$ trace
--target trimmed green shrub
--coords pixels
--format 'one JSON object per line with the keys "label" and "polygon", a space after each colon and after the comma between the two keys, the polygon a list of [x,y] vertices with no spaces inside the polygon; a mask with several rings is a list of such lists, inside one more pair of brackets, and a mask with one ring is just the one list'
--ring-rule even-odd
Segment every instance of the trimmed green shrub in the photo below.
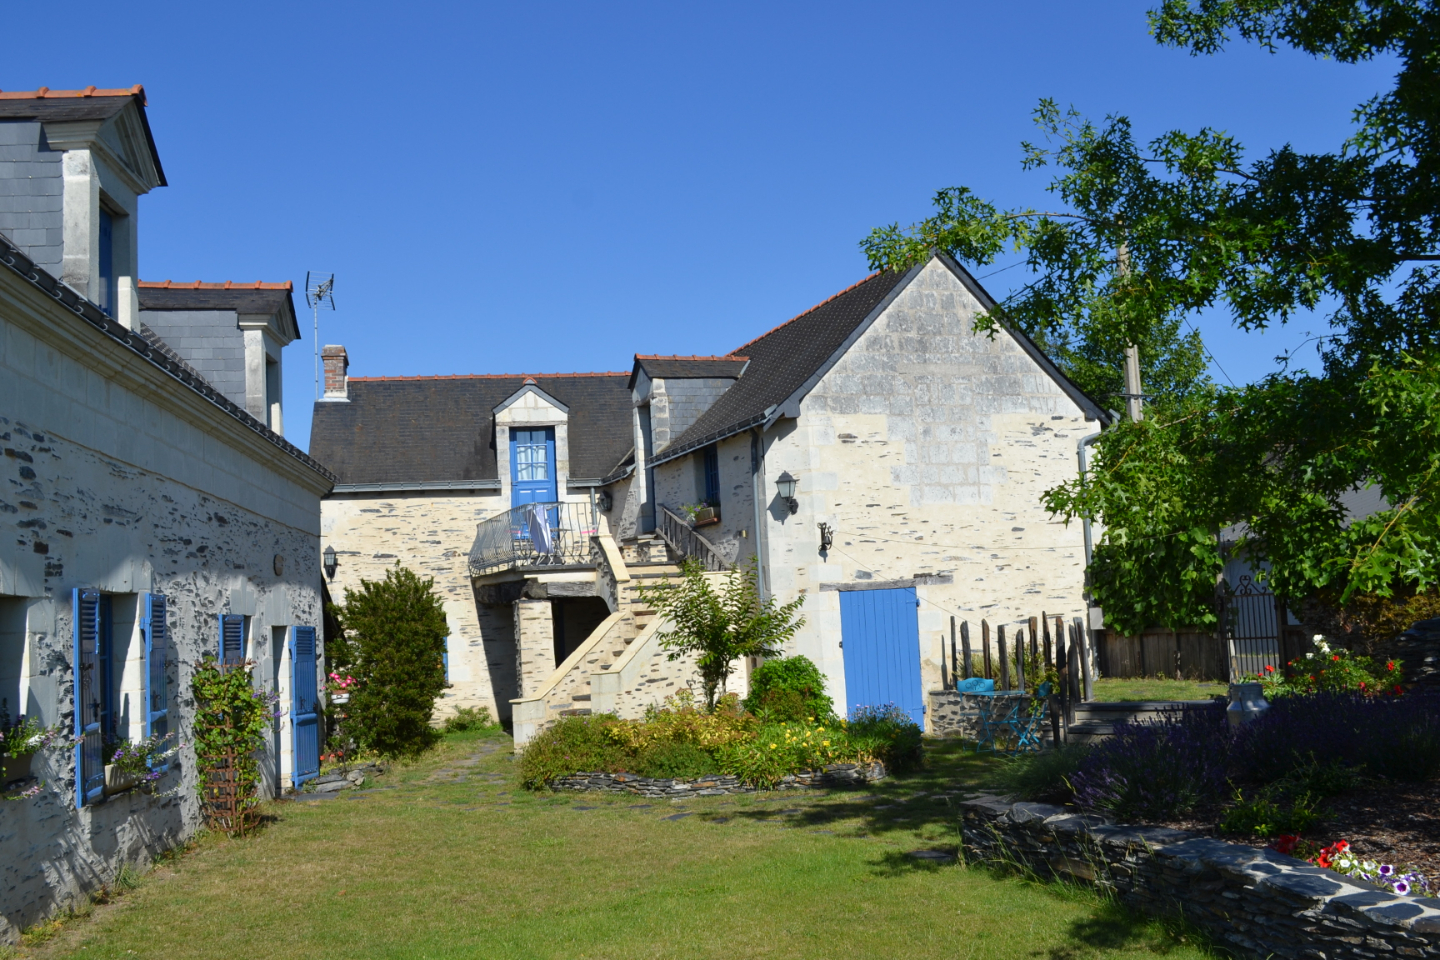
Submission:
{"label": "trimmed green shrub", "polygon": [[488,707],[481,706],[477,708],[469,707],[458,708],[455,712],[444,720],[442,727],[445,733],[451,733],[464,732],[472,730],[499,729],[499,725],[494,721]]}
{"label": "trimmed green shrub", "polygon": [[610,729],[621,722],[613,713],[563,718],[529,742],[521,753],[519,767],[522,785],[534,789],[542,788],[549,780],[579,772],[638,772],[638,750],[610,734]]}
{"label": "trimmed green shrub", "polygon": [[638,756],[636,773],[642,776],[656,778],[676,778],[689,779],[720,773],[720,767],[712,753],[692,743],[671,741],[656,743],[641,751]]}
{"label": "trimmed green shrub", "polygon": [[834,716],[833,700],[826,694],[824,677],[813,662],[802,655],[765,661],[752,674],[750,680],[750,694],[743,705],[755,715],[777,722],[807,722],[813,717],[817,722],[829,720]]}
{"label": "trimmed green shrub", "polygon": [[397,564],[380,583],[362,580],[359,591],[346,588],[344,604],[335,610],[346,637],[343,647],[350,661],[348,666],[356,681],[346,708],[346,727],[361,746],[385,757],[412,756],[432,745],[440,734],[430,726],[435,702],[446,686],[443,659],[448,628],[441,599],[435,592],[433,579],[421,580],[415,573]]}

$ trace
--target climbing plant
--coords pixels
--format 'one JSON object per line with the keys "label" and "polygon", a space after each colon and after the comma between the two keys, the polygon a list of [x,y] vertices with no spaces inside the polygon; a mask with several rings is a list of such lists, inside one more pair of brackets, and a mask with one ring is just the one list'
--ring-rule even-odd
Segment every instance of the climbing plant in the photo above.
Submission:
{"label": "climbing plant", "polygon": [[192,682],[196,703],[194,742],[199,776],[196,790],[208,801],[212,799],[212,773],[233,769],[235,807],[232,827],[238,829],[247,811],[259,802],[260,773],[257,753],[264,750],[271,724],[278,716],[276,709],[279,695],[254,690],[250,669],[254,662],[246,661],[239,665],[221,665],[212,657],[207,657],[196,670]]}

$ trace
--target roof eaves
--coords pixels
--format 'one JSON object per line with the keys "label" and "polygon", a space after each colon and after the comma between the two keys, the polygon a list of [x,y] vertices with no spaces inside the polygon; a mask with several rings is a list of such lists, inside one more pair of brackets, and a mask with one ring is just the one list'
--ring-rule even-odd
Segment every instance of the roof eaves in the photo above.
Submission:
{"label": "roof eaves", "polygon": [[762,424],[767,428],[776,411],[776,405],[770,405],[765,411],[687,442],[680,446],[669,449],[653,458],[649,466],[656,466],[692,452],[698,449],[731,437]]}
{"label": "roof eaves", "polygon": [[126,329],[91,302],[38,266],[4,236],[0,234],[0,261],[32,285],[64,306],[105,335],[113,342],[148,362],[333,484],[338,477],[218,391],[186,364],[174,360],[164,351],[154,346],[139,332]]}
{"label": "roof eaves", "polygon": [[[1096,420],[1103,426],[1110,426],[1114,421],[1112,415],[1067,377],[1049,356],[1044,353],[1027,334],[1000,318],[996,318],[1001,327],[1015,339],[1017,343],[1083,411],[1088,419]],[[998,303],[959,262],[943,251],[935,251],[934,257],[947,267],[976,298],[987,312],[995,309]]]}

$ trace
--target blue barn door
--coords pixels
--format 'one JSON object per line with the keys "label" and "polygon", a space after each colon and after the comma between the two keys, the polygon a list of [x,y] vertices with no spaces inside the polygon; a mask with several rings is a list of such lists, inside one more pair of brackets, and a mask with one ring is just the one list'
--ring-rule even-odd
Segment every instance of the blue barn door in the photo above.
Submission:
{"label": "blue barn door", "polygon": [[290,644],[292,702],[291,707],[293,765],[292,785],[297,790],[305,781],[319,775],[319,713],[316,662],[316,631],[315,627],[297,626],[292,628]]}
{"label": "blue barn door", "polygon": [[900,589],[840,591],[843,654],[848,709],[894,704],[923,726],[924,712],[920,662],[916,591],[913,587]]}
{"label": "blue barn door", "polygon": [[537,502],[546,503],[558,501],[555,456],[555,432],[553,427],[532,429],[510,429],[510,452],[512,491],[512,507]]}

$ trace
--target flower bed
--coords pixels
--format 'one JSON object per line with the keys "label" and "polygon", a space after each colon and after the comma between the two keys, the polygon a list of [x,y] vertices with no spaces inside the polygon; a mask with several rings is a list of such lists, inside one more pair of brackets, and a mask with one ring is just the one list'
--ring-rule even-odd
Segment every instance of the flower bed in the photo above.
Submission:
{"label": "flower bed", "polygon": [[1070,803],[1080,812],[1101,814],[1129,822],[1165,824],[1262,845],[1285,835],[1306,835],[1317,850],[1342,838],[1353,844],[1356,857],[1390,864],[1433,881],[1440,877],[1440,846],[1436,846],[1434,812],[1440,785],[1440,697],[1415,694],[1379,697],[1342,692],[1279,697],[1265,715],[1235,732],[1206,713],[1176,714],[1157,724],[1119,724],[1113,737],[1090,749],[1072,749],[1020,761],[1011,768],[1010,786],[1026,798]]}
{"label": "flower bed", "polygon": [[862,711],[848,721],[822,717],[776,721],[745,712],[734,697],[724,698],[713,712],[704,711],[683,694],[648,712],[645,720],[624,720],[608,715],[565,718],[532,740],[520,757],[521,778],[533,790],[577,774],[630,774],[657,780],[688,780],[725,775],[751,786],[773,787],[797,775],[849,765],[867,767],[878,762],[894,772],[918,765],[921,758],[920,730],[907,716],[892,708]]}
{"label": "flower bed", "polygon": [[1374,885],[1273,851],[1228,843],[1181,830],[1159,827],[1113,825],[1105,818],[1040,803],[1014,803],[998,797],[976,797],[961,804],[963,852],[969,861],[1021,867],[1036,873],[1094,884],[1136,909],[1159,915],[1182,914],[1237,956],[1258,958],[1291,957],[1351,958],[1440,956],[1440,902],[1380,890]]}

